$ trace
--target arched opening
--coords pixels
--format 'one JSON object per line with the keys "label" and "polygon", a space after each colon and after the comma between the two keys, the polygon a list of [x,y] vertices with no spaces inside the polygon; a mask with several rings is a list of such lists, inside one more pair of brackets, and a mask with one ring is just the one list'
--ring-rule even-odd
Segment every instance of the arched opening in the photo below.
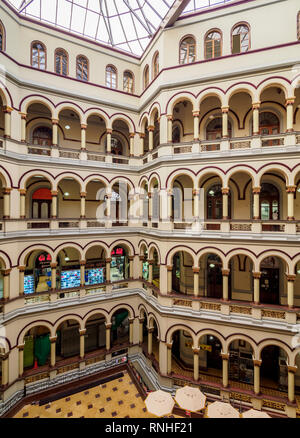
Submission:
{"label": "arched opening", "polygon": [[154,120],[154,124],[153,141],[153,149],[155,149],[159,146],[160,142],[160,130],[159,115],[157,109],[155,112]]}
{"label": "arched opening", "polygon": [[253,386],[254,380],[254,373],[253,354],[253,350],[249,342],[239,339],[232,341],[229,347],[229,380],[236,382],[245,383]]}
{"label": "arched opening", "polygon": [[[40,149],[40,154],[50,155],[50,149],[47,153],[47,149],[51,147],[53,139],[52,134],[52,121],[51,123],[52,116],[51,112],[48,107],[40,103],[34,103],[29,106],[27,110],[26,123],[26,141],[31,144],[37,146],[42,146],[46,152],[42,152]],[[34,153],[38,153],[37,149]]]}
{"label": "arched opening", "polygon": [[181,41],[179,49],[179,62],[180,64],[184,64],[191,63],[195,61],[196,43],[194,38],[192,37],[186,37]]}
{"label": "arched opening", "polygon": [[[232,123],[231,130],[231,137],[247,137],[251,135],[251,132],[249,128],[249,124],[245,122],[251,117],[252,111],[252,97],[250,93],[242,90],[238,90],[230,97],[228,105],[229,105],[229,115],[231,118]],[[230,144],[230,148],[233,149],[250,147],[250,143],[244,142],[240,143],[239,141],[237,142],[233,142]],[[234,126],[234,130],[232,129]]]}
{"label": "arched opening", "polygon": [[40,188],[33,192],[32,199],[32,218],[36,219],[37,218],[45,219],[50,218],[51,214],[52,197],[51,190],[48,188]]}
{"label": "arched opening", "polygon": [[222,345],[219,339],[213,335],[209,334],[210,335],[205,335],[200,338],[199,343],[200,348],[199,361],[199,366],[202,372],[211,376],[215,376],[222,377],[222,359],[221,355],[222,349]]}
{"label": "arched opening", "polygon": [[[105,153],[106,149],[103,140],[101,143],[101,139],[105,137],[106,133],[106,125],[105,121],[101,116],[96,114],[93,114],[88,117],[87,121],[86,136],[86,144],[87,152]],[[99,157],[99,161],[105,158]],[[95,159],[95,156],[92,157]]]}
{"label": "arched opening", "polygon": [[172,141],[174,137],[175,143],[189,141],[193,141],[193,117],[192,113],[193,111],[193,107],[191,102],[183,99],[182,101],[177,102],[173,109],[173,113],[172,136]]}
{"label": "arched opening", "polygon": [[134,74],[129,71],[125,71],[123,75],[123,91],[128,92],[126,93],[133,94],[134,92]]}
{"label": "arched opening", "polygon": [[102,351],[104,355],[106,352],[106,327],[105,325],[106,319],[104,315],[99,313],[94,315],[87,319],[85,326],[86,330],[85,339],[85,354],[94,352],[99,351]]}
{"label": "arched opening", "polygon": [[80,332],[79,334],[80,327],[79,323],[75,320],[70,319],[61,323],[58,327],[56,333],[57,338],[56,343],[56,358],[57,362],[67,358],[76,357],[78,358],[80,353]]}
{"label": "arched opening", "polygon": [[279,391],[287,393],[288,381],[287,360],[287,356],[284,350],[276,345],[267,345],[261,352],[261,358],[262,362],[261,364],[260,371],[261,387],[274,389]]}
{"label": "arched opening", "polygon": [[152,207],[150,213],[149,211],[150,218],[152,222],[152,226],[157,227],[160,220],[160,197],[159,182],[155,177],[151,182],[150,186],[151,200]]}
{"label": "arched opening", "polygon": [[179,329],[175,331],[172,336],[172,350],[171,373],[180,376],[185,376],[192,377],[194,364],[193,357],[193,340],[189,331]]}
{"label": "arched opening", "polygon": [[[208,254],[206,257],[206,287],[207,297],[221,299],[223,295],[223,285],[222,266],[222,262],[219,256],[215,254]],[[231,298],[229,295],[229,299]],[[230,279],[229,282],[230,285]]]}
{"label": "arched opening", "polygon": [[[280,131],[280,123],[278,118],[277,115],[271,112],[267,111],[261,111],[259,117],[259,131],[260,135],[265,136],[278,134]],[[263,140],[262,146],[270,146],[279,145],[279,139],[273,139],[275,140],[269,139],[271,140]]]}
{"label": "arched opening", "polygon": [[33,369],[41,367],[48,367],[50,363],[50,354],[51,350],[50,337],[50,333],[48,328],[44,326],[36,326],[27,331],[24,337],[23,364],[25,373]]}
{"label": "arched opening", "polygon": [[192,257],[188,252],[184,251],[179,251],[174,254],[173,258],[172,279],[172,292],[178,294],[193,295],[194,293],[194,280],[193,271],[194,261]]}
{"label": "arched opening", "polygon": [[237,254],[230,259],[229,263],[230,275],[228,285],[229,290],[229,294],[232,300],[251,302],[253,301],[253,273],[252,275],[254,269],[252,260],[244,254]]}
{"label": "arched opening", "polygon": [[106,278],[106,253],[104,248],[100,246],[92,246],[86,253],[86,258],[85,256],[86,261],[85,270],[85,285],[88,286],[94,285],[98,285],[102,284],[106,282],[106,280],[111,280]]}
{"label": "arched opening", "polygon": [[[81,195],[80,197],[81,188],[78,182],[74,178],[70,177],[66,177],[59,181],[58,188],[58,217],[62,219],[79,219],[81,215]],[[60,222],[59,226],[62,228],[69,228],[77,224],[71,221],[66,221],[64,222]]]}
{"label": "arched opening", "polygon": [[[208,219],[223,219],[223,202],[222,185],[219,183],[211,185],[207,190],[206,195],[206,200],[207,210],[206,214]],[[231,218],[231,196],[229,190],[228,201],[228,217]]]}
{"label": "arched opening", "polygon": [[[4,278],[5,268],[5,264],[1,258],[0,261],[0,300],[4,298]],[[1,379],[0,377],[0,381],[1,383]]]}
{"label": "arched opening", "polygon": [[121,181],[114,184],[112,188],[111,205],[111,217],[113,222],[113,226],[124,226],[128,225],[128,213],[130,205],[129,196],[128,196],[130,188],[125,182]]}
{"label": "arched opening", "polygon": [[117,347],[125,346],[129,344],[129,315],[128,310],[123,308],[116,311],[113,315],[111,321],[112,321],[111,334],[111,344],[112,348]]}
{"label": "arched opening", "polygon": [[[49,219],[52,215],[52,187],[50,182],[44,176],[40,175],[35,175],[26,180],[25,215],[26,217],[32,219],[41,219],[45,220]],[[44,222],[35,221],[30,224],[30,228],[49,228],[49,222]]]}
{"label": "arched opening", "polygon": [[56,268],[57,276],[57,288],[61,290],[59,298],[65,298],[65,292],[68,292],[68,297],[69,296],[73,296],[69,293],[74,289],[74,296],[78,296],[78,290],[83,283],[84,285],[84,278],[81,278],[80,259],[80,255],[78,250],[72,247],[66,247],[61,250],[58,254],[57,259],[57,270]]}
{"label": "arched opening", "polygon": [[[223,137],[222,132],[222,127],[223,123],[222,121],[222,117],[217,115],[212,115],[214,116],[210,116],[214,119],[210,121],[209,122],[206,128],[206,139],[209,140],[215,140],[220,139]],[[228,135],[230,139],[232,136],[232,129],[230,120],[228,120]]]}
{"label": "arched opening", "polygon": [[284,279],[285,267],[285,262],[278,257],[271,256],[264,258],[260,265],[261,276],[260,279],[260,299],[261,303],[268,304],[283,304],[281,301],[283,295],[286,287]]}
{"label": "arched opening", "polygon": [[270,183],[261,183],[260,200],[260,214],[261,220],[267,221],[272,220],[276,220],[280,219],[280,195],[279,191],[275,185]]}
{"label": "arched opening", "polygon": [[28,254],[25,260],[24,286],[24,294],[28,295],[39,292],[47,292],[53,287],[55,289],[56,285],[52,286],[51,271],[51,264],[53,261],[51,256],[48,252],[39,250],[34,250]]}
{"label": "arched opening", "polygon": [[189,223],[193,222],[194,207],[193,196],[193,187],[194,183],[191,177],[187,175],[180,175],[176,177],[173,183],[172,194],[172,204],[171,217],[174,222],[174,226],[176,229],[176,223],[188,222]]}
{"label": "arched opening", "polygon": [[5,29],[2,23],[0,21],[0,51],[5,51],[5,47],[6,43],[5,38]]}
{"label": "arched opening", "polygon": [[125,280],[129,278],[130,271],[129,266],[129,256],[128,249],[123,245],[116,245],[111,252],[111,267],[110,271],[111,275],[110,282],[115,282]]}
{"label": "arched opening", "polygon": [[[253,206],[252,195],[253,181],[250,175],[245,172],[241,171],[236,171],[230,178],[228,184],[230,190],[229,192],[228,203],[229,217],[237,221],[241,219],[250,221],[249,220],[252,216]],[[232,231],[239,230],[240,224],[237,222],[231,224]]]}
{"label": "arched opening", "polygon": [[[129,128],[127,123],[122,120],[118,119],[113,122],[112,129],[113,129],[111,141],[111,153],[114,155],[122,155],[128,157],[130,152],[130,147]],[[114,161],[117,159],[113,159],[113,162],[122,162],[120,161]]]}
{"label": "arched opening", "polygon": [[[71,149],[72,151],[76,150],[80,151],[81,147],[81,122],[79,116],[76,112],[71,109],[62,109],[58,115],[59,123],[58,138],[59,136],[58,144],[65,149]],[[69,156],[67,151],[61,151],[59,155],[68,159]],[[72,159],[73,155],[70,156]]]}
{"label": "arched opening", "polygon": [[63,76],[67,76],[69,67],[68,66],[68,56],[67,52],[63,49],[56,49],[55,54],[55,73]]}
{"label": "arched opening", "polygon": [[[106,185],[101,181],[96,179],[89,182],[86,187],[86,217],[93,219],[98,221],[96,226],[104,226],[106,203],[105,196],[106,198]],[[88,221],[87,227],[92,226],[92,221],[90,224]]]}

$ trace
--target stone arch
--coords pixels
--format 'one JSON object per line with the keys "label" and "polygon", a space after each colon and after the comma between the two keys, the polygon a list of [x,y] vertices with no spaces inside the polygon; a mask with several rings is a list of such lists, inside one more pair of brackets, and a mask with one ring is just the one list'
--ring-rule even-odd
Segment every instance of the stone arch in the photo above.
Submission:
{"label": "stone arch", "polygon": [[11,262],[7,254],[1,250],[0,251],[0,267],[1,265],[1,261],[3,264],[4,269],[7,269],[11,267]]}
{"label": "stone arch", "polygon": [[285,78],[277,77],[272,77],[274,78],[269,78],[263,81],[258,85],[257,89],[257,93],[260,99],[262,93],[267,89],[273,87],[279,88],[284,92],[285,96],[285,98],[292,97],[294,95],[292,86],[289,83]]}
{"label": "stone arch", "polygon": [[128,317],[130,318],[134,318],[135,316],[133,308],[131,306],[124,303],[120,304],[118,304],[110,310],[110,311],[107,318],[107,322],[110,323],[111,323],[111,319],[115,312],[116,313],[118,310],[123,309],[124,309],[128,311]]}
{"label": "stone arch", "polygon": [[229,182],[233,175],[240,172],[240,173],[244,173],[247,174],[252,181],[253,187],[257,186],[256,185],[257,175],[255,171],[255,170],[248,166],[241,164],[243,165],[239,165],[230,169],[229,169],[224,178],[224,181],[225,187],[228,187]]}
{"label": "stone arch", "polygon": [[94,247],[98,247],[103,249],[105,251],[106,257],[106,258],[110,258],[109,257],[108,245],[104,242],[102,241],[94,241],[89,243],[84,247],[83,252],[82,256],[84,258],[82,259],[86,259],[86,255],[89,250]]}
{"label": "stone arch", "polygon": [[166,264],[168,265],[172,265],[173,263],[173,258],[176,253],[182,251],[187,253],[191,256],[193,260],[194,266],[198,266],[195,264],[196,256],[195,251],[191,248],[187,246],[183,245],[178,245],[169,250],[169,251],[166,256]]}
{"label": "stone arch", "polygon": [[270,338],[271,339],[266,339],[262,341],[258,344],[257,350],[258,356],[258,360],[262,359],[261,358],[261,353],[264,348],[268,346],[272,346],[272,345],[280,347],[286,354],[287,356],[288,362],[290,362],[292,357],[292,352],[290,348],[283,342],[276,339]]}
{"label": "stone arch", "polygon": [[226,269],[227,268],[225,255],[224,254],[222,251],[217,248],[213,247],[206,247],[199,250],[195,259],[197,263],[193,266],[199,266],[200,260],[203,256],[210,254],[215,254],[221,259],[222,263],[223,269]]}
{"label": "stone arch", "polygon": [[158,114],[158,118],[160,118],[161,112],[159,103],[155,103],[151,108],[149,111],[149,121],[150,125],[154,125],[155,116],[156,112]]}
{"label": "stone arch", "polygon": [[20,107],[20,112],[27,114],[28,108],[33,104],[34,104],[38,103],[47,107],[51,114],[51,117],[54,118],[55,116],[55,107],[52,101],[49,99],[41,95],[36,95],[32,96],[33,95],[25,97],[21,102]]}
{"label": "stone arch", "polygon": [[253,271],[256,272],[258,271],[259,266],[257,263],[257,259],[256,255],[251,252],[250,250],[242,248],[238,248],[236,249],[235,249],[226,254],[225,259],[225,264],[228,266],[231,259],[236,256],[241,255],[243,255],[249,258],[252,262],[253,267]]}
{"label": "stone arch", "polygon": [[245,83],[241,83],[235,84],[227,89],[226,92],[226,97],[225,95],[228,104],[229,106],[230,99],[236,94],[240,93],[244,93],[248,94],[251,98],[253,103],[254,102],[256,101],[257,95],[254,85],[249,82],[243,82]]}
{"label": "stone arch", "polygon": [[166,180],[166,188],[168,189],[172,189],[174,184],[175,179],[181,176],[186,176],[191,178],[193,182],[194,187],[196,187],[196,178],[195,173],[191,170],[187,168],[183,168],[183,169],[176,170],[169,174]]}
{"label": "stone arch", "polygon": [[161,256],[159,248],[156,243],[152,242],[149,246],[148,251],[148,255],[149,259],[153,259],[153,256],[155,249],[158,255],[158,262],[160,265],[161,261]]}
{"label": "stone arch", "polygon": [[150,125],[150,122],[148,114],[144,113],[140,122],[140,127],[141,133],[146,133],[146,125]]}
{"label": "stone arch", "polygon": [[53,329],[55,335],[58,328],[62,323],[69,320],[73,320],[79,323],[79,328],[80,330],[84,329],[84,326],[83,321],[81,317],[75,314],[68,314],[61,316],[55,323]]}
{"label": "stone arch", "polygon": [[198,172],[196,179],[196,187],[198,187],[204,183],[205,179],[209,176],[213,176],[217,177],[221,180],[222,186],[223,187],[225,187],[224,182],[226,177],[222,170],[223,169],[221,169],[217,167],[205,167]]}
{"label": "stone arch", "polygon": [[193,340],[193,345],[196,345],[196,334],[191,327],[188,326],[184,324],[176,324],[168,329],[165,335],[165,338],[167,343],[171,343],[172,342],[172,338],[174,333],[179,330],[183,330],[189,332]]}
{"label": "stone arch", "polygon": [[203,90],[201,90],[197,97],[197,110],[200,106],[200,111],[201,109],[201,103],[206,99],[210,97],[214,97],[218,99],[220,102],[220,109],[222,106],[226,106],[226,98],[224,94],[223,90],[220,89],[216,87],[210,87]]}
{"label": "stone arch", "polygon": [[23,250],[19,256],[18,261],[18,265],[21,266],[26,266],[25,260],[32,251],[44,251],[50,254],[53,261],[54,259],[54,250],[50,247],[48,245],[42,244],[34,244],[30,246]]}
{"label": "stone arch", "polygon": [[287,269],[286,274],[290,274],[292,273],[291,269],[292,263],[289,256],[285,253],[283,251],[272,249],[264,251],[258,255],[257,260],[257,265],[259,268],[258,270],[260,270],[260,265],[265,258],[270,257],[278,257],[281,261],[285,262],[284,264],[286,268]]}
{"label": "stone arch", "polygon": [[75,173],[71,172],[65,172],[67,173],[62,173],[56,176],[56,188],[64,178],[71,178],[75,180],[79,185],[79,190],[80,192],[83,191],[84,185],[84,183],[80,176]]}
{"label": "stone arch", "polygon": [[111,117],[109,124],[109,128],[111,129],[112,127],[114,122],[118,120],[122,120],[128,127],[130,133],[135,133],[135,127],[133,122],[130,117],[129,117],[125,114],[121,113],[117,113],[112,116]]}
{"label": "stone arch", "polygon": [[98,182],[103,183],[103,184],[105,187],[107,189],[109,185],[108,181],[105,177],[96,175],[90,175],[83,183],[83,191],[86,192],[86,189],[89,183],[93,181],[98,180]]}
{"label": "stone arch", "polygon": [[18,187],[21,189],[25,189],[28,180],[33,177],[39,175],[43,176],[49,182],[51,186],[51,189],[54,190],[56,186],[55,179],[49,172],[42,170],[32,170],[30,171],[25,173],[21,176],[19,180]]}
{"label": "stone arch", "polygon": [[107,128],[109,124],[109,118],[107,113],[101,109],[91,108],[86,111],[83,117],[83,124],[87,124],[89,117],[94,115],[95,116],[101,117],[104,120],[106,127]]}
{"label": "stone arch", "polygon": [[78,116],[80,124],[83,124],[84,116],[82,109],[78,106],[74,104],[71,102],[62,102],[58,104],[56,108],[56,118],[59,119],[59,116],[62,111],[66,110],[70,110],[72,111]]}
{"label": "stone arch", "polygon": [[257,175],[257,180],[259,185],[261,184],[261,180],[265,173],[272,171],[275,171],[281,174],[285,180],[286,181],[286,185],[292,185],[292,181],[293,182],[290,170],[285,166],[280,164],[281,163],[271,163],[259,169]]}
{"label": "stone arch", "polygon": [[39,327],[40,326],[44,327],[48,329],[50,333],[50,336],[55,336],[55,332],[54,328],[50,322],[43,320],[38,320],[29,324],[22,329],[19,333],[17,337],[17,344],[20,345],[24,344],[24,338],[27,332],[31,329],[35,327]]}
{"label": "stone arch", "polygon": [[114,247],[119,246],[125,246],[128,252],[128,256],[132,256],[135,254],[135,250],[134,245],[130,242],[124,239],[118,239],[116,240],[110,244],[109,249],[110,253],[112,251]]}
{"label": "stone arch", "polygon": [[172,115],[175,106],[179,101],[186,100],[190,102],[192,106],[195,111],[197,110],[196,104],[196,100],[194,94],[189,92],[178,92],[172,96],[167,104],[166,108],[166,112],[168,115]]}
{"label": "stone arch", "polygon": [[195,346],[198,347],[200,343],[201,338],[208,335],[213,336],[218,339],[222,346],[222,350],[224,353],[225,345],[225,341],[222,335],[217,331],[213,329],[204,329],[197,333]]}
{"label": "stone arch", "polygon": [[71,248],[77,251],[79,254],[80,259],[83,259],[83,250],[81,246],[77,243],[73,242],[65,242],[56,247],[56,248],[54,252],[54,255],[56,259],[60,251],[65,250],[63,249]]}
{"label": "stone arch", "polygon": [[92,316],[96,315],[100,315],[105,317],[105,322],[107,323],[108,316],[108,312],[104,309],[100,308],[101,309],[93,309],[85,314],[85,315],[82,320],[82,323],[85,329],[86,323]]}
{"label": "stone arch", "polygon": [[254,340],[246,335],[240,334],[233,334],[228,337],[225,342],[225,349],[224,353],[228,353],[230,348],[230,345],[236,340],[241,340],[245,341],[249,343],[252,349],[253,355],[254,358],[258,357],[258,348]]}

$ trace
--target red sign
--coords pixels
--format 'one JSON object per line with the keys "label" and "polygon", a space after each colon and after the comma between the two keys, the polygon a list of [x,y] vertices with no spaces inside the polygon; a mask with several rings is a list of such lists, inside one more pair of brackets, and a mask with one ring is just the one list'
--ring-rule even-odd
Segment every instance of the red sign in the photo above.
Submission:
{"label": "red sign", "polygon": [[112,250],[111,254],[112,256],[114,255],[123,256],[124,251],[123,248],[116,248],[116,250]]}
{"label": "red sign", "polygon": [[38,262],[51,261],[51,257],[50,254],[46,254],[48,255],[46,256],[43,254],[41,254],[38,259],[40,261]]}

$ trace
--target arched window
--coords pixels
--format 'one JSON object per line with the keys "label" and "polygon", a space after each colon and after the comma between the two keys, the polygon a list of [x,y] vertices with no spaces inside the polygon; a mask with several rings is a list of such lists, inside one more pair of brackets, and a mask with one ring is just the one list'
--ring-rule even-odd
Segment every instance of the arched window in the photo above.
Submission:
{"label": "arched window", "polygon": [[89,74],[88,73],[88,61],[86,57],[84,56],[79,56],[77,57],[76,68],[76,75],[77,79],[85,81],[88,81]]}
{"label": "arched window", "polygon": [[32,141],[34,145],[47,146],[51,146],[52,144],[52,130],[50,127],[44,126],[40,126],[34,129],[34,132],[33,130]]}
{"label": "arched window", "polygon": [[67,76],[68,74],[68,56],[67,52],[63,49],[56,49],[55,54],[55,72],[60,75]]}
{"label": "arched window", "polygon": [[157,76],[159,72],[159,54],[157,51],[153,58],[153,78],[154,80]]}
{"label": "arched window", "polygon": [[222,40],[221,33],[217,31],[213,31],[208,33],[205,39],[205,59],[209,59],[216,58],[221,56],[221,46]]}
{"label": "arched window", "polygon": [[115,89],[117,88],[117,71],[115,67],[110,65],[106,67],[106,86],[110,88]]}
{"label": "arched window", "polygon": [[124,91],[131,94],[134,92],[134,78],[133,74],[129,71],[125,71],[123,77],[123,91]]}
{"label": "arched window", "polygon": [[239,24],[234,27],[234,28],[232,32],[232,54],[243,53],[247,52],[249,50],[250,44],[250,36],[249,27],[245,24]]}
{"label": "arched window", "polygon": [[44,70],[46,69],[46,50],[44,44],[43,44],[39,42],[34,42],[32,43],[31,52],[31,66],[39,69]]}
{"label": "arched window", "polygon": [[180,64],[184,64],[191,63],[195,61],[195,54],[196,46],[195,39],[192,37],[187,37],[182,40],[180,44],[180,58],[179,60]]}
{"label": "arched window", "polygon": [[3,25],[0,20],[0,51],[4,51],[5,49],[5,30]]}
{"label": "arched window", "polygon": [[144,70],[144,76],[143,74],[144,83],[144,89],[146,89],[148,87],[149,83],[149,67],[147,64]]}

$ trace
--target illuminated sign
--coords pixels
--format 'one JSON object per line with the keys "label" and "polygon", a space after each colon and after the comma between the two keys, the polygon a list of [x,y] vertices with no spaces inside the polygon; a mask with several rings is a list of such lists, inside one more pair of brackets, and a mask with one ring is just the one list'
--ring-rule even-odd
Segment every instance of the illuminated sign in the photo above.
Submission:
{"label": "illuminated sign", "polygon": [[112,250],[111,254],[112,256],[116,255],[118,256],[122,256],[124,255],[124,251],[123,248],[116,248],[116,250]]}
{"label": "illuminated sign", "polygon": [[51,261],[51,256],[50,254],[44,255],[46,254],[41,254],[38,259],[40,261],[38,262]]}

